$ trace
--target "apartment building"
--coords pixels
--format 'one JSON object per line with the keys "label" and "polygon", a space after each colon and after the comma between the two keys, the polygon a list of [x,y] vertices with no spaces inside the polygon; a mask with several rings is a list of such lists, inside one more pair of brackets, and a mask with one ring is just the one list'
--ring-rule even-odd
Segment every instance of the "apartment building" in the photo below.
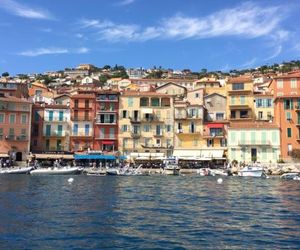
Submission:
{"label": "apartment building", "polygon": [[71,96],[70,107],[71,112],[70,147],[70,151],[82,151],[90,149],[93,149],[93,140],[94,134],[93,129],[95,117],[95,94],[91,92],[89,93],[81,93],[75,94]]}
{"label": "apartment building", "polygon": [[254,104],[253,89],[253,83],[251,78],[245,77],[236,77],[228,80],[227,86],[227,94],[228,98],[227,105],[227,112],[229,115],[229,121],[250,121],[254,119],[253,102]]}
{"label": "apartment building", "polygon": [[292,161],[292,151],[295,149],[300,149],[300,72],[292,73],[275,77],[270,84],[269,88],[273,91],[274,97],[274,119],[276,124],[280,127],[280,131],[281,157],[284,161]]}
{"label": "apartment building", "polygon": [[17,161],[25,160],[30,149],[30,144],[31,108],[32,104],[24,99],[17,98],[13,96],[5,96],[4,94],[0,94],[0,151],[1,155],[6,155],[10,156]]}
{"label": "apartment building", "polygon": [[254,94],[254,106],[255,118],[256,120],[273,121],[274,115],[274,99],[273,94],[269,93],[260,94],[262,93],[258,94]]}
{"label": "apartment building", "polygon": [[118,124],[119,102],[119,92],[102,90],[96,93],[96,106],[95,110],[96,114],[96,119],[94,125],[94,140],[93,145],[94,150],[98,150],[109,153],[113,152],[118,151]]}
{"label": "apartment building", "polygon": [[150,158],[152,153],[162,153],[166,156],[172,155],[173,143],[173,126],[174,122],[173,111],[173,100],[172,96],[165,94],[153,92],[144,92],[128,91],[121,94],[120,98],[119,121],[119,150],[125,155],[138,155],[135,153],[147,153]]}
{"label": "apartment building", "polygon": [[47,105],[44,110],[43,132],[44,142],[43,147],[44,151],[49,151],[53,152],[62,151],[69,151],[70,149],[69,142],[70,144],[70,111],[69,106],[61,105]]}

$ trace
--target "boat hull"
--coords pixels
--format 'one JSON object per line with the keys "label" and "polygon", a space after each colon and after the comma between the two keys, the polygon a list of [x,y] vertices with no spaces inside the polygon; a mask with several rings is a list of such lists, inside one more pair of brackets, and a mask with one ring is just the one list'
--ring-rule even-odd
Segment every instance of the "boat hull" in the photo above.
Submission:
{"label": "boat hull", "polygon": [[244,177],[262,177],[263,175],[263,170],[242,170],[240,171],[239,171],[238,175]]}
{"label": "boat hull", "polygon": [[24,168],[18,168],[8,169],[2,170],[1,169],[0,174],[27,174],[34,168],[30,167],[26,167]]}
{"label": "boat hull", "polygon": [[180,169],[176,168],[172,168],[174,169],[164,169],[163,174],[166,175],[179,175],[180,171]]}
{"label": "boat hull", "polygon": [[32,175],[73,175],[80,174],[80,172],[79,168],[75,167],[71,167],[73,168],[61,168],[39,169],[33,170],[29,173]]}

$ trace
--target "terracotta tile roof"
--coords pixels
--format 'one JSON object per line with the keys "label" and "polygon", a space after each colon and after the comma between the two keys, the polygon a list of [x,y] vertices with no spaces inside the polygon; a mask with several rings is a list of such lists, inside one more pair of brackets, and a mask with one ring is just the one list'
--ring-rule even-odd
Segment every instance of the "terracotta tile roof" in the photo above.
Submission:
{"label": "terracotta tile roof", "polygon": [[94,99],[95,97],[95,95],[91,94],[74,94],[76,95],[72,95],[71,98],[73,99],[77,98],[75,99]]}
{"label": "terracotta tile roof", "polygon": [[230,78],[228,82],[229,84],[232,83],[239,83],[248,82],[252,82],[252,78],[250,77],[242,76],[240,77],[236,77]]}
{"label": "terracotta tile roof", "polygon": [[290,78],[300,78],[300,72],[298,71],[296,72],[291,72],[287,74],[274,77],[274,79],[281,79],[285,78],[283,79]]}
{"label": "terracotta tile roof", "polygon": [[247,121],[249,122],[240,121],[242,122],[230,122],[229,127],[231,129],[273,129],[279,128],[277,124],[268,122],[255,121],[251,122]]}
{"label": "terracotta tile roof", "polygon": [[145,97],[150,96],[157,96],[170,97],[172,96],[164,93],[151,92],[145,91],[138,92],[140,91],[126,91],[121,93],[122,96],[147,96]]}

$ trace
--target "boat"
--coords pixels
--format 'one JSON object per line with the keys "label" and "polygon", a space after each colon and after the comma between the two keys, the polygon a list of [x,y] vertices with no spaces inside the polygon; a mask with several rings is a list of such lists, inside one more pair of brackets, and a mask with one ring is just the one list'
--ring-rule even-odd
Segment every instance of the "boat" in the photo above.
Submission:
{"label": "boat", "polygon": [[93,172],[89,172],[85,175],[90,176],[106,176],[106,173],[97,172],[99,173]]}
{"label": "boat", "polygon": [[51,168],[43,168],[37,169],[30,171],[30,174],[33,175],[71,175],[80,174],[81,172],[79,168],[77,167],[53,167]]}
{"label": "boat", "polygon": [[253,166],[250,165],[246,166],[238,172],[238,176],[247,177],[264,177],[266,176],[262,167],[258,166]]}
{"label": "boat", "polygon": [[141,163],[137,168],[130,168],[130,165],[128,165],[123,168],[109,168],[106,170],[106,174],[109,175],[126,176],[135,176],[139,175],[139,176],[143,175],[147,175],[141,171],[142,165]]}
{"label": "boat", "polygon": [[119,168],[109,168],[106,170],[106,174],[109,175],[120,175],[121,171]]}
{"label": "boat", "polygon": [[164,175],[179,175],[180,169],[180,167],[178,165],[178,160],[175,158],[167,158],[164,163],[165,163],[165,166],[163,172]]}
{"label": "boat", "polygon": [[219,169],[209,169],[209,174],[207,175],[214,176],[228,176],[228,172],[227,170]]}
{"label": "boat", "polygon": [[16,167],[18,168],[14,167],[16,168],[8,168],[2,169],[0,170],[0,174],[27,174],[34,168],[32,167]]}
{"label": "boat", "polygon": [[281,175],[280,178],[286,180],[300,180],[300,173],[294,172],[289,172],[291,173],[286,173]]}

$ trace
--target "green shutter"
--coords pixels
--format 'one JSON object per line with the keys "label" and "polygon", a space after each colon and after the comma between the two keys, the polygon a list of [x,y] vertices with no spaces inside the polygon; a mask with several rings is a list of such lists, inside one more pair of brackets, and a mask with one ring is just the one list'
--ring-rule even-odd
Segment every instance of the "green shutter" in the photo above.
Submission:
{"label": "green shutter", "polygon": [[267,142],[267,135],[266,131],[262,131],[262,135],[261,140],[262,144],[266,144]]}
{"label": "green shutter", "polygon": [[251,144],[254,144],[256,139],[255,136],[256,132],[255,131],[251,131]]}
{"label": "green shutter", "polygon": [[246,141],[246,134],[243,130],[241,133],[241,142],[243,145]]}
{"label": "green shutter", "polygon": [[292,137],[292,133],[291,128],[287,128],[287,137],[290,137],[288,138]]}

